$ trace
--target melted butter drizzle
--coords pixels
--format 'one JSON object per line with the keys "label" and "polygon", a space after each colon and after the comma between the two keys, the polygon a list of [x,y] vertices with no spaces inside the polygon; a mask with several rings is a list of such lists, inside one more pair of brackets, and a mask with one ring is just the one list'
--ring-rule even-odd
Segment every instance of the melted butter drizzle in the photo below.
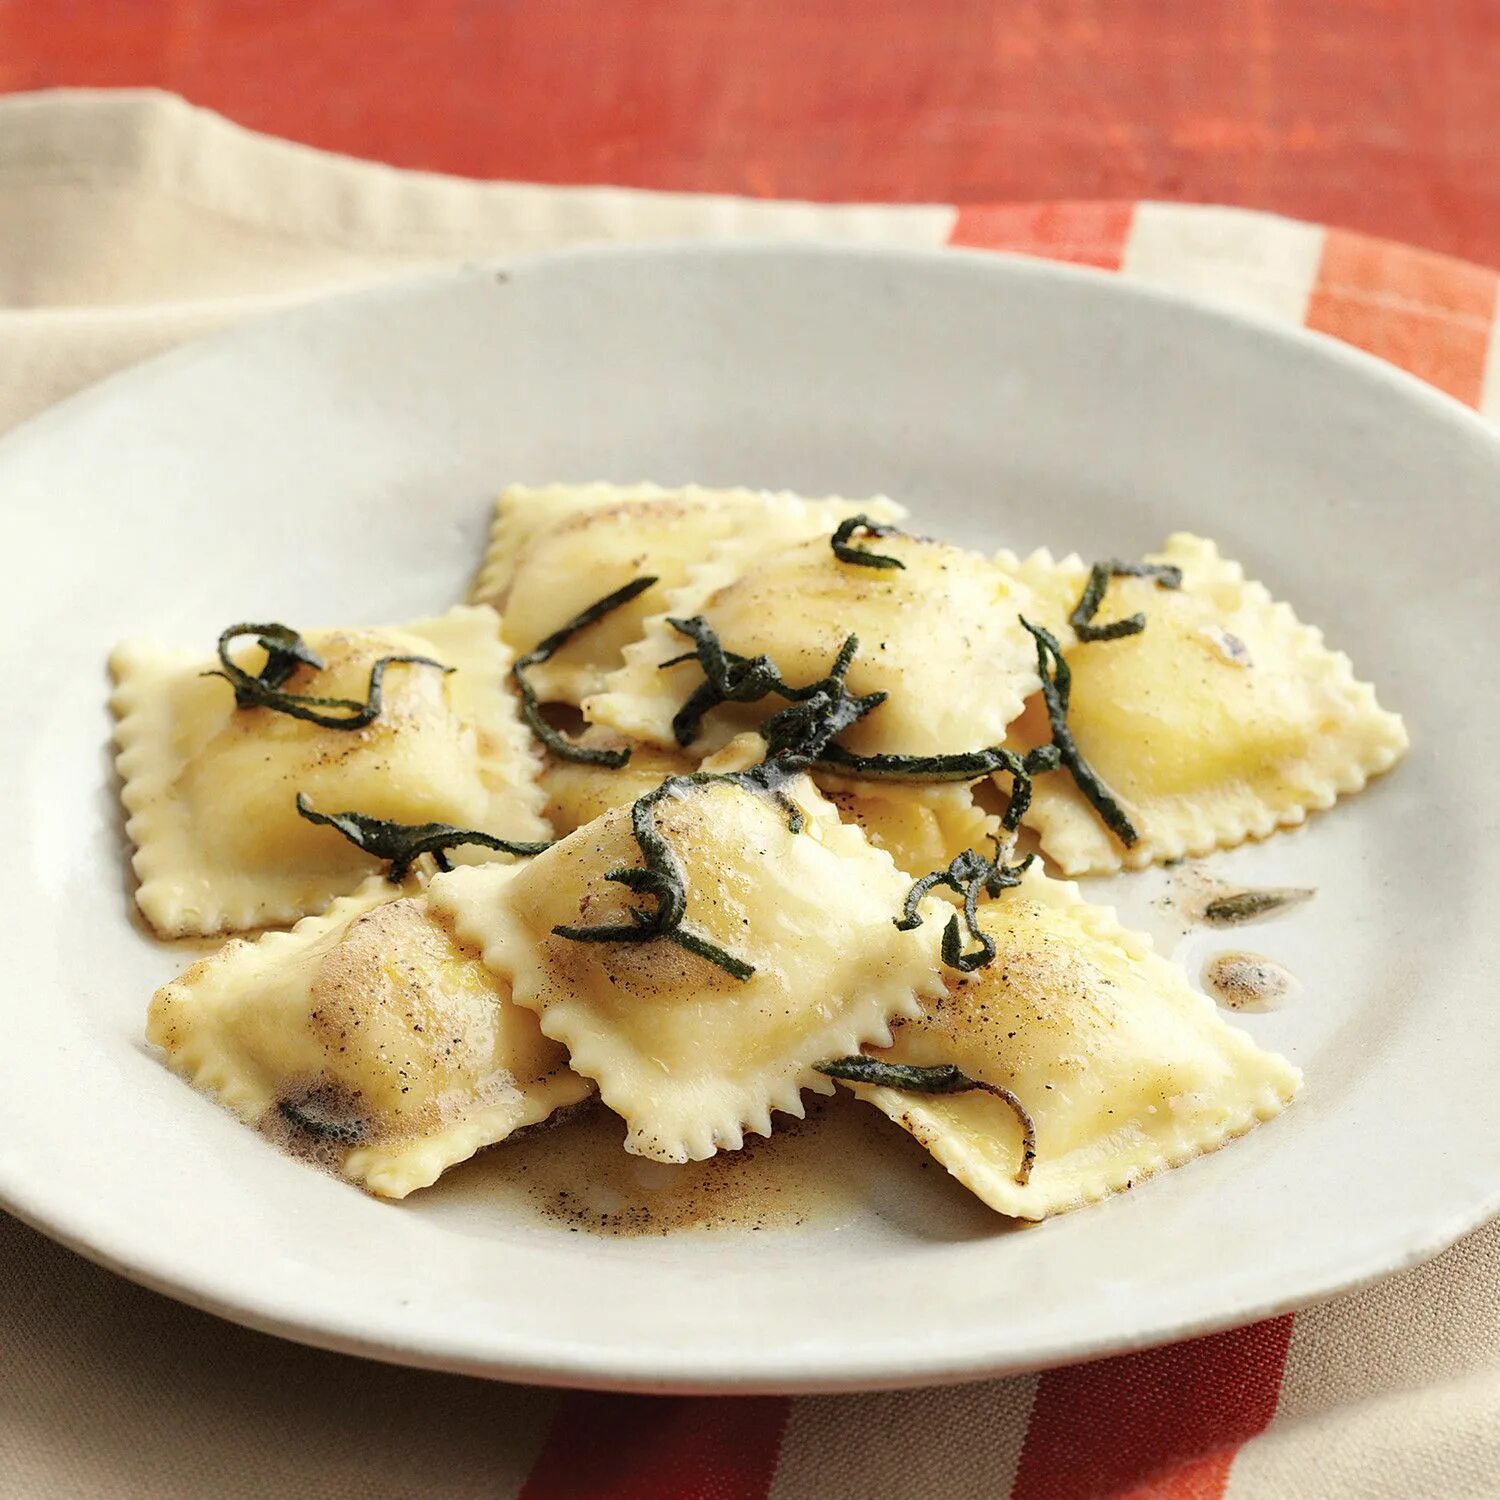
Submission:
{"label": "melted butter drizzle", "polygon": [[677,1166],[630,1155],[623,1151],[624,1125],[601,1105],[586,1106],[561,1123],[522,1132],[453,1174],[453,1187],[497,1203],[510,1215],[561,1226],[570,1231],[621,1237],[659,1236],[671,1233],[780,1230],[840,1223],[857,1216],[888,1171],[893,1141],[880,1116],[848,1097],[808,1097],[805,1121],[777,1114],[771,1137],[747,1136],[745,1148]]}
{"label": "melted butter drizzle", "polygon": [[1247,952],[1230,951],[1215,955],[1204,965],[1203,982],[1206,989],[1222,1006],[1235,1011],[1267,1011],[1279,1008],[1300,986],[1294,975],[1281,964],[1265,956]]}

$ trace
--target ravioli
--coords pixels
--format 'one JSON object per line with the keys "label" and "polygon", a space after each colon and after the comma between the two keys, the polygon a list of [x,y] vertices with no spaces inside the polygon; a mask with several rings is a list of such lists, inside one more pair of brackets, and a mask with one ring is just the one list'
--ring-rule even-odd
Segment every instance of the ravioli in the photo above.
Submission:
{"label": "ravioli", "polygon": [[[324,658],[325,668],[298,667],[285,691],[364,700],[373,662],[384,655],[425,655],[453,669],[393,663],[385,674],[381,715],[362,730],[327,729],[264,707],[237,708],[230,683],[204,673],[217,664],[198,655],[136,643],[119,647],[112,656],[117,749],[141,911],[159,935],[178,936],[290,923],[357,887],[379,864],[330,829],[300,818],[294,799],[301,791],[320,812],[354,811],[405,823],[439,821],[513,840],[545,840],[537,756],[505,683],[512,655],[498,637],[498,618],[488,607],[459,607],[438,618],[399,628],[311,632],[307,642]],[[253,673],[266,658],[262,647],[248,644],[234,659]],[[459,860],[495,857],[465,850]]]}
{"label": "ravioli", "polygon": [[969,975],[950,974],[947,992],[926,1004],[920,1018],[894,1022],[892,1046],[866,1052],[885,1061],[925,1067],[952,1063],[971,1078],[1012,1091],[1034,1122],[1036,1155],[1027,1180],[1019,1183],[1024,1137],[1019,1117],[1003,1100],[983,1091],[934,1095],[860,1084],[854,1090],[912,1133],[947,1170],[992,1208],[1007,1215],[1036,1220],[1098,1199],[1217,1148],[1283,1110],[1301,1085],[1300,1071],[1222,1020],[1209,1000],[1191,988],[1179,970],[1154,952],[1148,939],[1122,928],[1109,910],[1084,903],[1071,883],[1053,881],[1032,870],[1018,888],[979,908],[980,923],[999,949],[992,964]]}
{"label": "ravioli", "polygon": [[884,498],[855,502],[836,499],[814,500],[745,489],[663,488],[655,484],[509,487],[498,500],[489,549],[472,597],[502,609],[504,638],[519,653],[528,652],[595,601],[646,573],[659,582],[562,646],[550,659],[527,670],[540,699],[575,704],[601,687],[608,672],[620,664],[624,648],[639,638],[644,621],[664,608],[665,600],[718,540],[746,533],[781,544],[833,530],[843,518],[864,511],[882,520],[900,519],[905,511]]}
{"label": "ravioli", "polygon": [[590,822],[612,808],[627,805],[659,786],[668,776],[686,774],[697,768],[697,758],[665,747],[627,740],[606,730],[591,728],[577,738],[576,742],[587,747],[614,750],[629,749],[630,757],[623,767],[612,768],[545,755],[540,781],[546,800],[543,813],[559,838]]}
{"label": "ravioli", "polygon": [[[748,657],[766,653],[793,687],[826,677],[846,637],[857,634],[860,647],[846,678],[852,694],[887,692],[890,697],[838,738],[841,746],[858,754],[934,755],[987,748],[998,743],[1037,682],[1033,644],[1018,620],[1032,597],[1024,579],[979,555],[933,540],[897,535],[859,544],[900,562],[901,568],[877,568],[840,560],[825,537],[772,548],[759,536],[728,539],[669,597],[667,611],[649,622],[642,640],[625,651],[625,663],[583,707],[587,716],[634,737],[673,743],[672,718],[704,676],[696,660],[666,666],[691,648],[668,619],[703,616],[727,650]],[[708,715],[694,749],[707,752],[786,705],[771,695],[753,704],[718,707]]]}
{"label": "ravioli", "polygon": [[941,783],[925,785],[869,781],[853,781],[821,776],[814,779],[845,820],[858,826],[874,846],[887,852],[900,869],[916,878],[942,868],[965,849],[985,850],[999,827],[999,819],[976,804],[970,783]]}
{"label": "ravioli", "polygon": [[[413,879],[401,890],[378,877],[288,933],[270,933],[253,942],[234,939],[157,992],[149,1007],[147,1033],[173,1069],[248,1123],[381,1196],[398,1199],[435,1181],[444,1169],[590,1095],[592,1086],[568,1069],[564,1049],[543,1036],[532,1013],[512,1004],[507,987],[452,932]],[[480,872],[467,868],[433,881],[463,883]]]}
{"label": "ravioli", "polygon": [[598,1082],[601,1098],[627,1123],[626,1151],[673,1163],[741,1148],[746,1131],[768,1135],[772,1109],[802,1117],[801,1090],[833,1091],[814,1064],[888,1039],[891,1018],[918,1014],[920,999],[939,995],[937,921],[905,933],[893,925],[911,882],[855,829],[845,825],[805,777],[786,785],[806,821],[800,834],[789,831],[787,810],[770,797],[721,781],[666,797],[654,807],[655,828],[681,862],[687,895],[683,930],[717,945],[754,970],[746,979],[660,935],[650,941],[580,941],[554,932],[561,925],[583,928],[622,925],[649,902],[606,874],[642,864],[627,808],[615,808],[517,869],[483,869],[464,882],[434,887],[433,900],[454,917],[457,934],[475,946],[518,1003],[538,1013],[543,1033],[567,1047],[573,1069]]}
{"label": "ravioli", "polygon": [[1016,580],[1027,599],[1026,614],[1031,623],[1043,626],[1065,641],[1072,639],[1068,621],[1089,572],[1077,553],[1070,553],[1060,559],[1055,558],[1049,549],[1039,547],[1023,558],[1008,549],[1003,549],[994,556],[994,564]]}
{"label": "ravioli", "polygon": [[[1102,640],[1072,619],[1091,572],[1077,556],[984,554],[895,528],[906,512],[888,500],[805,499],[782,491],[596,484],[506,488],[470,604],[424,622],[278,636],[286,627],[237,627],[227,682],[212,657],[128,643],[112,654],[117,754],[142,914],[163,937],[298,925],[227,944],[155,993],[146,1030],[173,1070],[273,1141],[382,1197],[400,1199],[474,1153],[598,1096],[624,1123],[627,1153],[679,1165],[735,1150],[844,1080],[998,1213],[1034,1221],[1093,1202],[1219,1147],[1286,1108],[1302,1084],[1299,1070],[1236,1028],[1142,937],[1019,854],[1022,840],[1067,874],[1117,871],[1209,852],[1298,823],[1398,760],[1407,734],[1342,657],[1206,540],[1176,533],[1150,561],[1172,576],[1122,576],[1088,590],[1099,628],[1142,614],[1146,628]],[[1023,756],[1054,740],[1042,690],[1057,667],[1045,630],[1065,656],[1073,766],[1111,816],[1108,826],[1066,767],[962,782],[997,744]],[[457,870],[435,875],[382,823],[438,824],[412,845],[430,849],[455,829],[543,848],[530,859],[459,844]],[[384,701],[338,726],[309,722],[285,696],[359,708],[379,662]],[[642,589],[552,647],[571,620],[633,586]],[[1029,789],[1020,838],[996,810]],[[572,758],[580,751],[630,751],[621,767]],[[351,838],[391,853],[398,885]]]}
{"label": "ravioli", "polygon": [[[1099,624],[1142,611],[1145,631],[1122,639],[1063,644],[1073,680],[1067,722],[1080,751],[1119,801],[1139,837],[1128,850],[1111,834],[1065,771],[1040,776],[1024,821],[1037,831],[1044,853],[1066,874],[1098,873],[1202,854],[1297,824],[1395,763],[1409,743],[1401,718],[1379,707],[1372,687],[1355,679],[1348,658],[1325,647],[1320,631],[1305,625],[1207,541],[1179,532],[1149,561],[1181,567],[1181,588],[1164,588],[1148,578],[1119,578],[1110,583]],[[1012,728],[1009,744],[1024,751],[1052,737],[1040,695]],[[1070,562],[1059,566],[1074,601],[1083,587],[1086,569]]]}

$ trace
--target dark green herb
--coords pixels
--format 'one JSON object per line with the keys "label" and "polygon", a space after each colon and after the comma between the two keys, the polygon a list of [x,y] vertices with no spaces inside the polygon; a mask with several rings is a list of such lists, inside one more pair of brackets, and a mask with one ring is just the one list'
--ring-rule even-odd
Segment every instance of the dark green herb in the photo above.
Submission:
{"label": "dark green herb", "polygon": [[617,769],[626,764],[631,754],[628,748],[614,750],[578,745],[556,730],[542,715],[537,695],[525,675],[526,669],[547,661],[576,635],[650,588],[657,580],[655,576],[642,576],[597,600],[514,662],[510,673],[519,693],[522,714],[533,733],[554,756],[569,761]]}
{"label": "dark green herb", "polygon": [[1051,728],[1053,741],[1063,766],[1068,769],[1079,789],[1099,814],[1108,828],[1125,847],[1130,848],[1139,840],[1136,831],[1114,795],[1079,751],[1067,723],[1071,683],[1071,674],[1056,638],[1043,627],[1031,624],[1023,615],[1020,622],[1036,641],[1041,689]]}
{"label": "dark green herb", "polygon": [[841,523],[831,537],[831,547],[836,557],[843,562],[876,569],[905,569],[905,564],[895,557],[877,553],[851,541],[857,531],[873,538],[907,534],[893,526],[875,522],[863,514],[857,514]]}
{"label": "dark green herb", "polygon": [[1029,808],[1033,792],[1033,779],[1036,775],[1057,770],[1061,764],[1061,757],[1055,745],[1050,744],[1033,748],[1023,758],[1001,747],[995,752],[1003,760],[1000,769],[1008,771],[1012,778],[1012,787],[1007,807],[1001,817],[1001,827],[1012,834],[1019,828],[1022,817]]}
{"label": "dark green herb", "polygon": [[1014,1180],[1023,1187],[1029,1180],[1036,1156],[1036,1135],[1034,1121],[1015,1094],[1007,1088],[970,1077],[952,1063],[925,1067],[887,1062],[864,1055],[855,1055],[815,1065],[817,1070],[827,1076],[853,1083],[920,1093],[945,1094],[982,1090],[1003,1100],[1015,1114],[1022,1131],[1022,1158]]}
{"label": "dark green herb", "polygon": [[[263,625],[244,624],[230,628],[219,638],[218,653],[222,661],[230,642],[241,634],[252,633],[257,634],[257,642],[267,653],[267,658],[255,681],[264,689],[280,689],[300,665],[305,665],[320,671],[325,665],[324,660],[308,646],[298,632],[281,624],[272,623]],[[240,701],[243,690],[237,683],[235,687],[237,707],[253,706],[253,696]]]}
{"label": "dark green herb", "polygon": [[1259,888],[1245,890],[1217,898],[1203,908],[1203,920],[1213,926],[1230,926],[1249,922],[1285,907],[1308,901],[1316,894],[1311,888]]}
{"label": "dark green herb", "polygon": [[1092,621],[1102,603],[1110,582],[1115,577],[1153,577],[1161,588],[1178,589],[1182,581],[1181,569],[1177,566],[1122,562],[1115,560],[1094,564],[1083,593],[1070,618],[1070,624],[1080,642],[1113,640],[1139,633],[1146,628],[1145,614],[1137,612],[1125,618],[1103,625],[1094,625]]}
{"label": "dark green herb", "polygon": [[[714,707],[726,702],[751,703],[773,694],[792,702],[812,700],[833,680],[842,683],[857,646],[857,637],[848,638],[828,676],[804,687],[788,686],[778,666],[765,654],[749,658],[727,650],[705,618],[697,616],[685,619],[669,618],[668,624],[695,644],[693,651],[663,664],[663,669],[696,659],[705,677],[674,716],[672,729],[679,744],[687,746],[698,737],[703,717]],[[885,701],[886,693],[868,695],[870,709]]]}
{"label": "dark green herb", "polygon": [[[754,702],[773,693],[793,703],[760,728],[776,754],[774,724],[817,723],[821,744],[808,763],[850,777],[921,782],[970,781],[1006,770],[1016,779],[1005,827],[1014,830],[1031,797],[1030,777],[1056,768],[1061,762],[1053,746],[1038,747],[1023,758],[1002,747],[930,756],[888,754],[858,755],[830,741],[886,699],[884,691],[853,698],[843,686],[858,645],[857,636],[846,639],[827,677],[804,687],[789,686],[777,664],[767,654],[748,658],[726,650],[706,618],[669,619],[674,629],[694,642],[694,650],[661,665],[665,668],[696,660],[705,676],[673,718],[674,736],[684,746],[697,739],[704,715],[723,702]],[[836,708],[822,700],[837,683]],[[808,705],[799,718],[796,704]],[[840,714],[850,715],[846,722],[837,722]]]}
{"label": "dark green herb", "polygon": [[606,873],[605,880],[622,884],[655,903],[650,913],[632,906],[627,923],[582,927],[558,925],[552,929],[555,935],[581,942],[647,942],[665,938],[715,964],[740,981],[749,980],[755,968],[704,937],[683,928],[687,898],[685,872],[673,849],[654,826],[653,808],[663,799],[681,795],[687,788],[720,778],[704,772],[690,776],[670,777],[633,804],[631,813],[632,831],[644,861],[644,866],[619,868]]}
{"label": "dark green herb", "polygon": [[[803,828],[803,813],[782,789],[786,779],[808,769],[829,741],[885,699],[883,694],[856,696],[849,693],[844,678],[859,646],[853,635],[843,645],[827,677],[806,689],[795,690],[795,701],[769,719],[761,730],[767,749],[761,763],[742,771],[723,773],[700,772],[670,777],[631,805],[632,830],[644,865],[608,871],[604,879],[622,884],[655,903],[651,912],[632,907],[629,922],[590,927],[556,926],[553,933],[579,942],[646,942],[664,938],[711,961],[742,982],[752,975],[755,968],[711,941],[683,928],[687,899],[685,871],[673,850],[654,825],[654,810],[665,798],[680,796],[697,787],[716,783],[735,785],[771,798],[787,816],[789,830],[796,835]],[[711,639],[710,651],[717,649],[717,639]]]}
{"label": "dark green herb", "polygon": [[913,756],[892,754],[858,755],[832,744],[818,757],[817,766],[848,776],[866,779],[924,782],[969,781],[1004,771],[1013,776],[1012,803],[1005,816],[1005,827],[1014,830],[1030,801],[1032,776],[1059,768],[1061,761],[1055,747],[1049,744],[1032,749],[1024,758],[1001,746],[973,751],[931,756]]}
{"label": "dark green herb", "polygon": [[1004,863],[1005,842],[996,837],[994,859],[986,858],[973,849],[963,851],[944,869],[925,875],[912,884],[895,925],[901,931],[913,930],[924,923],[918,907],[924,898],[937,886],[944,885],[963,898],[963,920],[971,939],[980,945],[976,951],[963,953],[958,915],[952,916],[945,929],[942,946],[943,962],[960,972],[972,972],[993,962],[997,951],[994,939],[979,926],[976,907],[981,891],[996,899],[1004,890],[1017,887],[1036,856],[1028,854],[1019,864],[1010,867]]}
{"label": "dark green herb", "polygon": [[[223,677],[233,688],[237,708],[264,707],[333,730],[358,730],[374,722],[381,712],[383,680],[388,665],[401,663],[436,667],[446,673],[454,670],[428,657],[412,655],[385,655],[372,664],[365,701],[283,692],[283,685],[300,665],[322,670],[325,664],[296,631],[284,625],[240,623],[227,628],[218,638],[217,653],[222,668],[202,675]],[[250,634],[268,653],[260,674],[252,675],[235,663],[228,651],[234,639]]]}
{"label": "dark green herb", "polygon": [[746,776],[772,774],[781,780],[810,768],[826,754],[834,737],[852,726],[886,700],[887,694],[879,690],[862,696],[849,693],[846,674],[859,648],[857,635],[846,637],[826,677],[804,688],[782,690],[792,701],[762,724],[760,734],[768,747],[761,766],[752,768]]}
{"label": "dark green herb", "polygon": [[386,879],[398,885],[421,854],[432,853],[439,870],[447,871],[453,868],[444,851],[462,845],[476,845],[521,856],[532,856],[550,848],[550,842],[526,842],[507,840],[476,830],[468,830],[440,822],[407,824],[349,811],[323,815],[313,809],[303,793],[296,794],[297,812],[309,822],[334,828],[358,848],[380,859],[391,861]]}

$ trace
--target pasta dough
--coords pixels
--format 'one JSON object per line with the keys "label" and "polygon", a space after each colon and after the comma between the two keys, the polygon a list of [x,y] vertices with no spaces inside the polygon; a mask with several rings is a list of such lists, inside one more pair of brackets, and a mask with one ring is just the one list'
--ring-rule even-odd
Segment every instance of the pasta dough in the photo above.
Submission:
{"label": "pasta dough", "polygon": [[[1325,647],[1320,632],[1303,624],[1208,541],[1179,533],[1149,560],[1181,567],[1181,589],[1162,588],[1148,578],[1120,578],[1111,582],[1098,624],[1142,611],[1146,630],[1122,639],[1063,645],[1073,679],[1068,722],[1079,749],[1119,800],[1140,838],[1129,851],[1114,838],[1064,770],[1039,777],[1025,822],[1037,830],[1045,854],[1067,874],[1102,872],[1209,852],[1298,823],[1394,764],[1408,744],[1401,718],[1378,707],[1372,687],[1355,679],[1348,658]],[[1011,747],[1024,751],[1052,737],[1039,695],[1011,730]],[[1059,566],[1076,601],[1087,571],[1072,561]]]}
{"label": "pasta dough", "polygon": [[[856,565],[837,558],[825,537],[773,548],[759,535],[729,539],[670,596],[665,613],[649,622],[643,640],[625,651],[626,663],[583,708],[589,717],[635,737],[673,744],[672,718],[704,675],[695,661],[663,667],[691,647],[667,619],[704,616],[726,649],[748,657],[767,653],[794,687],[825,677],[847,635],[857,634],[860,647],[846,679],[855,695],[885,690],[890,697],[838,738],[840,745],[858,754],[931,755],[981,749],[998,743],[1037,681],[1033,643],[1018,621],[1032,596],[1023,578],[974,553],[934,541],[901,535],[877,538],[868,548],[900,561],[901,569]],[[696,749],[708,752],[785,705],[775,696],[750,704],[719,707],[706,718]]]}
{"label": "pasta dough", "polygon": [[1000,820],[976,804],[971,786],[966,783],[915,784],[851,781],[819,776],[819,786],[845,820],[858,826],[874,846],[888,852],[899,869],[916,878],[946,866],[965,849],[987,850]]}
{"label": "pasta dough", "polygon": [[867,1052],[883,1060],[919,1066],[954,1064],[969,1077],[1012,1090],[1035,1122],[1036,1157],[1027,1183],[1017,1183],[1023,1136],[1017,1116],[1002,1100],[980,1090],[943,1095],[861,1085],[855,1091],[912,1133],[948,1170],[990,1206],[1006,1214],[1034,1220],[1092,1201],[1216,1148],[1281,1111],[1300,1087],[1300,1071],[1220,1019],[1211,1001],[1193,990],[1177,968],[1154,953],[1148,939],[1121,928],[1110,911],[1084,903],[1071,883],[1052,881],[1033,869],[1020,887],[979,908],[981,925],[998,944],[995,960],[969,976],[950,975],[946,994],[927,1003],[920,1018],[894,1022],[892,1046]]}
{"label": "pasta dough", "polygon": [[[354,888],[379,865],[332,830],[306,822],[296,812],[295,795],[302,791],[319,811],[354,811],[407,823],[439,821],[513,840],[545,840],[535,752],[505,684],[511,654],[498,637],[496,615],[486,607],[460,607],[439,618],[398,628],[314,632],[307,639],[327,664],[322,670],[300,667],[286,690],[364,700],[372,664],[384,654],[426,655],[454,669],[393,663],[386,673],[381,715],[363,730],[327,729],[263,707],[237,708],[230,684],[205,673],[214,663],[191,654],[131,643],[114,652],[116,740],[141,910],[160,935],[176,936],[288,923]],[[265,652],[251,643],[235,657],[247,670],[258,671]],[[459,860],[495,858],[469,848],[454,855]]]}
{"label": "pasta dough", "polygon": [[[567,1069],[564,1049],[543,1037],[533,1014],[511,1003],[507,987],[453,933],[412,880],[401,891],[377,876],[320,916],[304,920],[290,933],[270,933],[253,942],[235,939],[157,992],[149,1009],[147,1033],[176,1071],[243,1119],[382,1196],[396,1199],[433,1182],[445,1168],[589,1095],[591,1085]],[[434,881],[462,883],[480,872],[466,868]]]}
{"label": "pasta dough", "polygon": [[642,863],[626,807],[610,811],[514,872],[497,868],[432,893],[520,1003],[538,1013],[544,1033],[567,1046],[574,1069],[597,1081],[604,1102],[627,1121],[627,1151],[674,1163],[741,1147],[746,1130],[769,1135],[773,1108],[801,1117],[801,1090],[832,1091],[814,1064],[888,1038],[891,1018],[916,1014],[920,997],[939,994],[937,922],[903,933],[893,923],[911,882],[854,829],[843,825],[805,777],[787,784],[806,821],[801,833],[789,832],[787,811],[770,798],[724,782],[695,787],[655,805],[655,826],[683,866],[687,895],[684,927],[754,967],[746,980],[662,937],[646,942],[588,942],[557,935],[555,926],[600,927],[629,922],[628,909],[649,904],[619,883],[605,881],[606,872]]}
{"label": "pasta dough", "polygon": [[663,747],[624,738],[604,730],[590,729],[578,738],[578,743],[597,749],[630,749],[630,758],[623,767],[613,769],[584,762],[567,761],[547,754],[540,779],[546,799],[544,813],[559,838],[594,820],[613,807],[626,806],[661,784],[668,776],[688,773],[697,768],[697,758]]}
{"label": "pasta dough", "polygon": [[[976,805],[971,786],[963,782],[918,786],[817,776],[813,779],[844,821],[859,827],[874,846],[889,853],[898,868],[915,876],[947,865],[963,849],[985,847],[999,820]],[[627,806],[671,776],[689,773],[699,766],[696,757],[660,746],[624,739],[605,730],[589,729],[579,742],[598,748],[631,748],[630,760],[618,770],[548,757],[540,779],[547,798],[545,813],[557,836],[565,836],[614,807]],[[759,736],[748,737],[755,750],[740,754],[738,745],[727,746],[708,761],[708,769],[732,770],[755,764],[765,751]]]}
{"label": "pasta dough", "polygon": [[643,621],[663,609],[665,600],[718,540],[746,533],[784,543],[833,530],[844,517],[865,511],[883,520],[898,520],[905,512],[890,501],[803,500],[793,496],[741,489],[662,488],[653,484],[511,487],[499,499],[488,553],[473,597],[502,609],[504,638],[519,653],[528,652],[590,604],[646,573],[659,582],[564,645],[552,658],[527,670],[541,700],[575,704],[602,686],[606,673],[620,664],[623,648],[640,637]]}

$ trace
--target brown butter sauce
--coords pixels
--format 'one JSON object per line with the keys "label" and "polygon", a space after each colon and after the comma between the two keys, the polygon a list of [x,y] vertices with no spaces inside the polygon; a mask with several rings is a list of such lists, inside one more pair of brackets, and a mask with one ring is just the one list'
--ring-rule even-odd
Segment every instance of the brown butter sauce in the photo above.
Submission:
{"label": "brown butter sauce", "polygon": [[1204,988],[1221,1004],[1235,1011],[1267,1011],[1279,1008],[1300,986],[1294,975],[1281,964],[1265,956],[1241,951],[1229,951],[1215,955],[1204,964],[1203,977]]}
{"label": "brown butter sauce", "polygon": [[846,1096],[828,1098],[808,1097],[806,1120],[773,1114],[774,1133],[769,1137],[748,1136],[741,1151],[722,1151],[705,1161],[675,1165],[629,1155],[623,1150],[624,1124],[596,1101],[559,1123],[530,1130],[485,1152],[452,1175],[462,1179],[464,1196],[482,1197],[511,1215],[583,1232],[622,1237],[656,1236],[685,1231],[759,1231],[835,1224],[856,1217],[891,1170],[890,1156],[905,1143],[881,1115]]}

